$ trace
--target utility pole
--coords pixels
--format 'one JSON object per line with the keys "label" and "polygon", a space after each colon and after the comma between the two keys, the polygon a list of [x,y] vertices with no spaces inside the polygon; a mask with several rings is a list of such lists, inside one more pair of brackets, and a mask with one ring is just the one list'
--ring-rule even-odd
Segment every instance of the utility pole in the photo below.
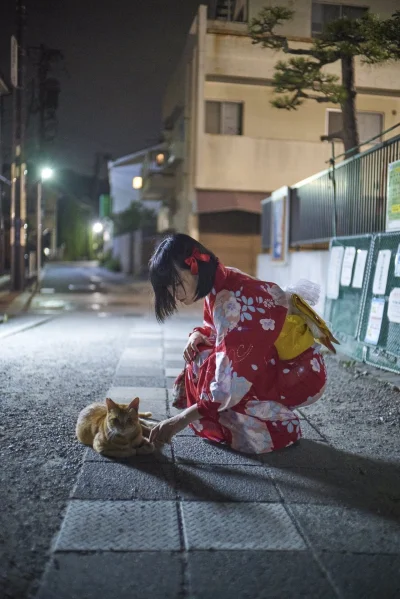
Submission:
{"label": "utility pole", "polygon": [[25,285],[25,263],[26,229],[25,225],[26,217],[26,203],[25,174],[26,168],[24,151],[25,133],[25,67],[26,57],[25,34],[26,9],[23,0],[16,0],[16,38],[12,39],[12,71],[11,76],[13,87],[13,134],[12,139],[11,194],[11,230],[10,234],[11,256],[11,286],[13,290],[22,291]]}

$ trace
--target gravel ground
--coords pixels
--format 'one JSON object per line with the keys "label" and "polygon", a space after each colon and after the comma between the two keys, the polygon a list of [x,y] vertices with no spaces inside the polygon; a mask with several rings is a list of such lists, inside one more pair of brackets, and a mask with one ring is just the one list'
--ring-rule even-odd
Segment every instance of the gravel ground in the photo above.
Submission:
{"label": "gravel ground", "polygon": [[68,497],[79,470],[84,449],[74,439],[74,430],[77,414],[83,406],[102,397],[109,387],[121,352],[125,345],[129,328],[127,319],[114,317],[100,319],[95,315],[71,314],[1,341],[0,397],[0,459],[2,464],[0,475],[0,596],[9,599],[22,599],[28,596],[29,588],[33,590],[44,568],[53,537],[59,528]]}
{"label": "gravel ground", "polygon": [[[127,319],[115,316],[100,320],[95,314],[71,314],[1,341],[0,402],[0,457],[2,465],[0,472],[0,595],[6,599],[25,599],[36,587],[46,563],[53,537],[59,529],[68,498],[79,470],[84,449],[75,441],[74,430],[77,414],[83,406],[102,397],[109,387],[120,355],[126,343],[130,327]],[[305,415],[332,444],[346,451],[389,461],[400,459],[397,438],[400,424],[400,392],[346,364],[328,356],[329,385],[324,399],[303,411]]]}

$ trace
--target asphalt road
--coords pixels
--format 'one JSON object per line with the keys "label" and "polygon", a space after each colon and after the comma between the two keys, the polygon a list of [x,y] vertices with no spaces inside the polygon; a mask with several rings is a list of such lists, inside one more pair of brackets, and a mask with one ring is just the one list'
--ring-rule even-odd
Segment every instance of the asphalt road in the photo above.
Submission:
{"label": "asphalt road", "polygon": [[[103,399],[112,379],[120,355],[126,344],[131,319],[139,317],[140,313],[149,314],[151,309],[148,292],[136,289],[124,275],[109,272],[90,263],[81,264],[51,264],[46,267],[41,287],[44,292],[36,295],[31,304],[31,311],[0,326],[0,459],[2,464],[0,475],[0,597],[24,599],[36,584],[44,568],[53,537],[58,529],[69,494],[76,478],[83,454],[83,447],[76,442],[74,432],[76,418],[80,410],[90,402]],[[20,325],[31,328],[18,332]]]}

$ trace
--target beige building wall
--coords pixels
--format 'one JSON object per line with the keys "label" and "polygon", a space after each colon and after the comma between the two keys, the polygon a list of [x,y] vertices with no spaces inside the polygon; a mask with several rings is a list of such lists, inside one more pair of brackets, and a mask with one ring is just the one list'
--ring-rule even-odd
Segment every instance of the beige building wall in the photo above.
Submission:
{"label": "beige building wall", "polygon": [[[198,150],[201,155],[202,169],[197,173],[196,186],[202,189],[256,191],[271,191],[285,185],[291,185],[327,167],[331,152],[330,144],[320,142],[320,137],[327,134],[328,118],[328,110],[338,110],[337,106],[329,103],[319,104],[314,101],[306,101],[298,111],[289,111],[276,109],[270,104],[274,94],[270,86],[214,82],[207,82],[205,88],[205,100],[243,102],[243,136],[229,136],[204,134]],[[399,122],[400,108],[400,97],[359,94],[357,98],[357,111],[378,112],[383,115],[383,128],[387,129]],[[336,153],[340,154],[344,150],[342,144],[336,143]]]}
{"label": "beige building wall", "polygon": [[[339,106],[308,101],[296,111],[290,112],[273,108],[270,102],[274,95],[271,85],[275,63],[289,56],[251,45],[246,24],[206,21],[206,7],[202,6],[194,19],[182,58],[168,87],[163,101],[163,118],[170,117],[180,106],[184,111],[185,126],[184,161],[177,171],[175,197],[176,209],[168,225],[183,230],[197,231],[196,202],[196,189],[213,190],[231,190],[253,192],[269,192],[284,185],[291,185],[325,168],[331,152],[330,144],[320,142],[320,136],[327,133],[327,111]],[[382,113],[384,130],[399,122],[400,106],[400,63],[371,67],[356,63],[357,110]],[[243,136],[209,135],[205,133],[204,113],[206,100],[242,102],[244,106],[243,119]],[[295,47],[306,47],[311,34],[311,0],[297,0],[285,3],[296,10],[295,20],[281,31],[296,38],[291,42]],[[399,0],[376,0],[366,3],[360,0],[342,0],[342,4],[366,6],[383,17],[389,17],[400,5]],[[249,0],[250,18],[256,15],[269,0]],[[340,63],[329,66],[329,71],[340,75]],[[343,149],[338,142],[335,152],[340,153]]]}
{"label": "beige building wall", "polygon": [[[312,0],[249,0],[249,15],[250,19],[256,17],[261,10],[267,6],[285,6],[295,11],[295,17],[292,22],[286,24],[280,30],[283,34],[307,38],[311,38],[311,26]],[[398,0],[375,0],[371,1],[365,0],[341,0],[337,3],[336,0],[332,0],[332,3],[354,6],[369,7],[371,12],[379,14],[383,18],[388,18],[399,8],[399,4]]]}

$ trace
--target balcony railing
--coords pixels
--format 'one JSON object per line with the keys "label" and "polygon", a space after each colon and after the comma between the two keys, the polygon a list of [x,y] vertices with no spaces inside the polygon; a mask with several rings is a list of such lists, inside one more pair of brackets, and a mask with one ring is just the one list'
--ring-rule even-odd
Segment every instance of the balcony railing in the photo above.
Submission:
{"label": "balcony railing", "polygon": [[248,22],[248,0],[211,0],[208,9],[208,20],[218,20],[232,22]]}

